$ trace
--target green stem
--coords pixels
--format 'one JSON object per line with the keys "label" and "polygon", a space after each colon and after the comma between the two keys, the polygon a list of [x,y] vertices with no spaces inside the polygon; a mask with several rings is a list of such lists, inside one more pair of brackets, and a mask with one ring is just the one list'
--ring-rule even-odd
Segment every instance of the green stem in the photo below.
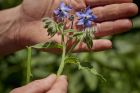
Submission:
{"label": "green stem", "polygon": [[28,52],[27,57],[27,72],[26,79],[26,83],[29,83],[32,75],[31,72],[31,62],[32,52],[32,48],[31,47],[27,47],[27,54]]}
{"label": "green stem", "polygon": [[62,51],[62,57],[61,61],[57,74],[57,76],[60,76],[62,73],[64,69],[65,64],[64,60],[65,62],[66,49],[66,45],[64,39],[64,34],[62,34],[62,38],[63,50],[62,49],[63,53]]}

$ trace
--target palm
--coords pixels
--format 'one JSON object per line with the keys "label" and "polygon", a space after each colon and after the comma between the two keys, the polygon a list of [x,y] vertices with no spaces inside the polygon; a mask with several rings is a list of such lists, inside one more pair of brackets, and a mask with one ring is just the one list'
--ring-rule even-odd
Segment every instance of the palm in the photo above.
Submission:
{"label": "palm", "polygon": [[50,16],[51,16],[52,12],[58,5],[60,1],[61,0],[24,0],[22,6],[24,14],[26,14],[26,15],[36,19],[39,20],[43,17]]}
{"label": "palm", "polygon": [[[54,9],[56,8],[59,3],[59,0],[35,0],[37,1],[31,0],[24,0],[22,5],[21,8],[22,19],[23,21],[21,23],[23,26],[20,32],[21,32],[20,35],[25,44],[23,44],[23,46],[26,45],[30,44],[34,44],[48,40],[51,40],[49,39],[47,38],[51,38],[47,35],[46,31],[47,30],[43,28],[43,24],[41,20],[42,18],[47,17],[51,17],[52,14]],[[60,36],[56,35],[53,39],[58,42],[60,42],[58,37]],[[34,2],[36,3],[33,3]]]}
{"label": "palm", "polygon": [[[61,0],[24,0],[22,5],[21,8],[21,19],[22,17],[21,26],[22,26],[20,32],[21,39],[20,43],[22,40],[24,41],[23,46],[31,44],[33,44],[49,40],[46,31],[43,27],[41,20],[42,18],[47,16],[50,17],[51,17],[52,14],[54,9],[59,5],[60,1]],[[96,4],[97,7],[94,8],[93,10],[97,16],[98,17],[97,22],[101,22],[100,23],[98,26],[98,30],[99,30],[96,34],[96,36],[101,36],[110,35],[116,33],[123,32],[131,28],[132,25],[131,22],[126,19],[128,17],[136,14],[136,12],[138,12],[133,10],[137,8],[131,3],[119,4],[109,5],[103,8],[97,5],[99,0],[95,1],[97,2],[93,2]],[[111,47],[111,43],[107,40],[98,40],[94,42],[98,44],[94,46],[97,46],[93,48],[96,50],[100,50]],[[77,9],[83,6],[84,8],[84,2],[83,2],[80,0],[72,0],[73,2],[73,7],[77,8]],[[58,42],[60,42],[59,35],[56,35],[53,39]],[[133,7],[128,7],[127,9],[126,5],[130,5]],[[116,7],[119,6],[120,11],[117,10]],[[131,13],[124,14],[129,11]],[[116,20],[120,18],[124,18],[120,20]],[[122,1],[126,2],[127,0],[122,0]],[[129,3],[131,1],[129,0],[128,0]],[[107,0],[110,1],[112,0]],[[107,12],[109,13],[104,13]],[[100,3],[99,4],[100,6]],[[116,12],[113,12],[114,11]],[[115,20],[117,21],[114,21]],[[114,31],[116,32],[113,32]]]}

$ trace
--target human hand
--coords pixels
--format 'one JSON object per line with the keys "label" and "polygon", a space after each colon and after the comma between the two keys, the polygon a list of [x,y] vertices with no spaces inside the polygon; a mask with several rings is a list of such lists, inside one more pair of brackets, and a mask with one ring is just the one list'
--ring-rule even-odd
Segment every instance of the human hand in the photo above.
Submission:
{"label": "human hand", "polygon": [[[14,37],[13,42],[15,41],[18,48],[19,49],[23,48],[26,46],[48,41],[52,40],[57,42],[60,43],[60,38],[59,34],[55,35],[52,39],[48,39],[50,38],[47,34],[47,33],[46,29],[43,28],[43,24],[41,20],[42,18],[47,17],[51,17],[54,9],[56,9],[59,4],[61,0],[23,0],[23,2],[18,8],[18,19],[16,22],[16,30],[14,29],[8,32],[8,33],[10,36],[12,32],[13,37]],[[91,6],[95,15],[97,16],[97,21],[96,19],[97,25],[97,30],[95,34],[96,37],[108,36],[111,35],[124,32],[130,30],[132,27],[132,22],[127,18],[133,16],[138,13],[138,7],[133,3],[133,0],[70,0],[72,1],[72,5],[75,10],[83,9],[87,6]],[[99,51],[107,49],[110,49],[112,46],[111,41],[103,39],[97,39],[99,40],[94,40],[93,48],[89,51],[93,50],[94,51]],[[85,44],[80,45],[74,50],[78,52],[88,51],[88,49]],[[65,2],[70,1],[68,0],[64,0]]]}
{"label": "human hand", "polygon": [[[97,18],[96,22],[99,22],[97,26],[98,31],[95,33],[96,37],[98,37],[110,35],[127,31],[132,28],[132,24],[130,20],[128,19],[127,18],[132,16],[136,14],[138,10],[136,5],[132,3],[132,0],[85,0],[85,3],[84,0],[71,0],[72,2],[72,6],[73,6],[75,10],[83,9],[87,6],[91,6],[93,7],[93,11]],[[20,35],[21,36],[23,40],[26,40],[26,44],[23,44],[23,46],[27,45],[31,43],[32,44],[48,40],[47,34],[44,30],[42,26],[41,20],[42,18],[47,16],[51,17],[54,9],[58,6],[61,0],[40,0],[42,1],[36,0],[24,0],[21,7],[21,12],[23,15],[22,20],[25,21],[20,23],[23,24]],[[106,49],[111,48],[111,42],[108,40],[94,40],[94,44],[93,48],[94,52],[95,50],[98,51]],[[76,50],[81,51],[87,51],[86,45],[83,45],[80,50],[78,46]],[[57,35],[53,38],[54,41],[59,42],[61,41],[59,37],[61,36]],[[67,1],[69,0],[64,0]],[[102,6],[105,5],[107,6]]]}
{"label": "human hand", "polygon": [[10,93],[67,93],[67,86],[68,84],[65,76],[61,76],[57,78],[57,76],[55,75],[51,75],[46,78],[34,81],[26,85],[19,88],[17,88],[11,91]]}

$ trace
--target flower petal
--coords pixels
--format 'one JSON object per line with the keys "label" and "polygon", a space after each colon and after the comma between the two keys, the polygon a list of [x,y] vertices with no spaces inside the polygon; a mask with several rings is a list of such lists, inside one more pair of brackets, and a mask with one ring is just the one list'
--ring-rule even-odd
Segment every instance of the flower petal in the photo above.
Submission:
{"label": "flower petal", "polygon": [[65,3],[63,2],[61,2],[60,5],[60,7],[65,7]]}
{"label": "flower petal", "polygon": [[82,19],[78,21],[77,25],[84,25],[84,19]]}
{"label": "flower petal", "polygon": [[87,7],[85,10],[85,14],[92,14],[92,9],[91,11],[90,7]]}
{"label": "flower petal", "polygon": [[54,10],[54,14],[57,15],[59,14],[59,10]]}
{"label": "flower petal", "polygon": [[98,18],[94,15],[91,15],[93,16],[89,19],[93,21]]}
{"label": "flower petal", "polygon": [[92,21],[87,21],[85,24],[86,27],[91,27],[92,25]]}
{"label": "flower petal", "polygon": [[81,17],[81,12],[76,12],[76,15],[79,17]]}
{"label": "flower petal", "polygon": [[68,13],[67,12],[63,12],[64,17],[67,17],[68,15]]}
{"label": "flower petal", "polygon": [[62,11],[67,11],[68,13],[71,9],[67,6],[66,6],[62,8],[61,7]]}
{"label": "flower petal", "polygon": [[80,12],[76,12],[76,14],[79,18],[79,19],[87,17],[86,16],[84,13]]}

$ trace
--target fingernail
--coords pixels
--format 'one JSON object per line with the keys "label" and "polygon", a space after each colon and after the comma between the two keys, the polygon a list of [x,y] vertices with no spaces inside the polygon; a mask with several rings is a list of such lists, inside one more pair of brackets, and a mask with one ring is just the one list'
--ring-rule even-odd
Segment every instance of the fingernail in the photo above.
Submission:
{"label": "fingernail", "polygon": [[47,77],[56,77],[56,74],[52,74]]}
{"label": "fingernail", "polygon": [[67,76],[63,75],[59,77],[62,79],[66,79],[67,81]]}

